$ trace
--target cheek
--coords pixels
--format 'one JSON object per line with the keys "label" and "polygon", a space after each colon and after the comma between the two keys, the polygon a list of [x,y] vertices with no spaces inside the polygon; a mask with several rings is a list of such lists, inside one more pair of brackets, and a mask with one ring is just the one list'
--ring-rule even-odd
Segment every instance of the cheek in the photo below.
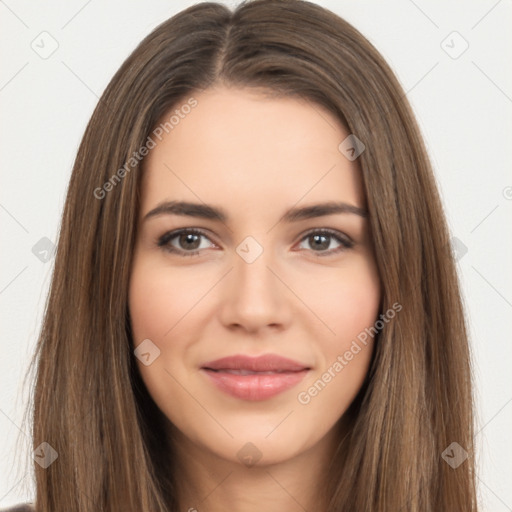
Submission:
{"label": "cheek", "polygon": [[195,283],[200,283],[201,278],[188,279],[178,272],[174,272],[157,264],[151,264],[151,260],[135,262],[132,272],[129,291],[129,307],[133,333],[133,341],[136,345],[146,338],[158,340],[159,345],[169,338],[168,333],[185,317],[187,313],[200,298],[201,287],[196,286]]}
{"label": "cheek", "polygon": [[361,258],[355,261],[349,266],[336,272],[331,272],[328,278],[319,283],[314,294],[314,307],[330,331],[322,338],[326,340],[326,347],[341,349],[355,337],[369,327],[373,325],[378,316],[381,297],[381,289],[379,277],[373,260]]}
{"label": "cheek", "polygon": [[208,318],[201,308],[202,300],[214,283],[206,271],[196,269],[170,268],[154,257],[143,255],[134,259],[129,288],[129,306],[133,348],[136,349],[144,340],[149,339],[156,347],[150,345],[158,356],[148,365],[138,358],[136,362],[143,380],[158,405],[166,408],[169,393],[178,391],[172,400],[178,404],[187,397],[181,394],[179,382],[191,389],[195,386],[190,381],[191,375],[188,370],[198,358],[190,340],[198,338]]}
{"label": "cheek", "polygon": [[357,393],[367,373],[373,350],[372,330],[378,317],[381,297],[381,288],[379,276],[373,259],[360,259],[351,262],[350,268],[342,269],[323,283],[322,292],[317,298],[316,307],[329,330],[323,329],[324,335],[315,337],[319,341],[320,359],[319,374],[315,375],[317,379],[321,373],[321,380],[334,384],[329,385],[331,392],[325,395],[326,400],[329,394],[336,401],[341,395],[350,401]]}
{"label": "cheek", "polygon": [[368,372],[374,345],[371,329],[378,318],[381,295],[380,281],[372,260],[366,260],[351,266],[350,271],[340,272],[324,282],[322,298],[318,298],[316,302],[317,311],[321,312],[323,321],[328,325],[330,332],[323,328],[324,336],[317,335],[320,364],[309,380],[303,384],[297,397],[298,401],[304,408],[303,412],[309,418],[321,416],[328,423],[334,423],[344,413],[358,393]]}
{"label": "cheek", "polygon": [[[186,328],[187,313],[197,301],[198,290],[177,273],[163,267],[147,256],[134,260],[130,282],[128,299],[132,332],[133,349],[137,348],[144,340],[150,339],[152,343],[140,346],[150,346],[151,359],[147,365],[142,359],[136,358],[138,369],[151,397],[168,418],[175,420],[172,413],[176,410],[180,411],[187,405],[187,397],[181,392],[177,381],[187,385],[186,376],[181,371],[181,364],[186,358],[186,336],[180,336],[180,329]],[[172,408],[169,396],[172,396]],[[153,353],[158,355],[153,358]]]}

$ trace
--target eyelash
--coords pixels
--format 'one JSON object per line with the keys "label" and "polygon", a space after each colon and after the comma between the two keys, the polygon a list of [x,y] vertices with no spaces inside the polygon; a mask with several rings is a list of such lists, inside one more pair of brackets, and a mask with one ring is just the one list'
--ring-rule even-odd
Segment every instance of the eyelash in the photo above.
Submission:
{"label": "eyelash", "polygon": [[[199,235],[209,239],[206,233],[201,230],[193,228],[184,228],[173,231],[167,232],[157,239],[157,246],[168,252],[183,256],[194,256],[199,254],[201,250],[189,251],[184,251],[169,245],[169,242],[178,236],[185,233]],[[328,229],[315,229],[308,232],[301,238],[300,242],[314,235],[326,235],[337,240],[342,245],[334,250],[320,252],[316,251],[313,251],[317,257],[324,257],[333,255],[353,247],[354,243],[347,237],[341,236],[339,232]]]}

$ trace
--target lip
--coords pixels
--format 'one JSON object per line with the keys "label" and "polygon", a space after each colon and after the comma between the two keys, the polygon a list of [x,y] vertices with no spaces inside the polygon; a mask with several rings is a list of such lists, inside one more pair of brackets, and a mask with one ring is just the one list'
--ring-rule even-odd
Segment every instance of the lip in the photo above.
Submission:
{"label": "lip", "polygon": [[273,354],[266,354],[258,357],[251,357],[243,355],[230,356],[206,363],[201,367],[201,371],[209,378],[211,382],[224,392],[239,399],[258,401],[268,399],[289,389],[298,384],[310,370],[308,366],[293,360]]}

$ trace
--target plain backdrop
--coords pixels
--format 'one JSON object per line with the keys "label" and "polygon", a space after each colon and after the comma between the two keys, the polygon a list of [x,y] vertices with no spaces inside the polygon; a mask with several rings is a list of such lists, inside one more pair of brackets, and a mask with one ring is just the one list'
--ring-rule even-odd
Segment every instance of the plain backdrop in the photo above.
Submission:
{"label": "plain backdrop", "polygon": [[[454,240],[469,323],[474,360],[478,419],[477,446],[479,489],[483,512],[512,512],[512,446],[511,325],[512,301],[511,272],[512,151],[512,72],[511,0],[453,1],[400,0],[326,1],[316,2],[345,18],[364,34],[384,56],[402,84],[417,117],[431,157]],[[29,425],[21,417],[29,399],[29,388],[21,386],[39,331],[53,263],[50,248],[55,243],[70,172],[83,131],[102,92],[119,66],[140,41],[160,23],[194,2],[186,1],[112,1],[28,2],[20,0],[0,0],[1,66],[0,70],[1,134],[1,174],[0,211],[1,232],[0,295],[2,332],[0,341],[0,507],[34,499],[32,473],[20,470],[31,458]],[[14,445],[19,434],[25,447]]]}

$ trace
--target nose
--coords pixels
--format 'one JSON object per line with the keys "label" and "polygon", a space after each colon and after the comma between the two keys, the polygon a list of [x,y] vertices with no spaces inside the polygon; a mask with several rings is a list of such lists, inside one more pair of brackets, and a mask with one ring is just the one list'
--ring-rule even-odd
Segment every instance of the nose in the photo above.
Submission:
{"label": "nose", "polygon": [[242,251],[233,253],[233,267],[224,280],[221,293],[220,320],[228,329],[241,329],[250,332],[255,332],[269,328],[282,330],[288,326],[291,320],[293,306],[291,302],[293,295],[287,287],[283,278],[277,268],[276,262],[270,251],[264,249],[255,259],[246,257]]}

